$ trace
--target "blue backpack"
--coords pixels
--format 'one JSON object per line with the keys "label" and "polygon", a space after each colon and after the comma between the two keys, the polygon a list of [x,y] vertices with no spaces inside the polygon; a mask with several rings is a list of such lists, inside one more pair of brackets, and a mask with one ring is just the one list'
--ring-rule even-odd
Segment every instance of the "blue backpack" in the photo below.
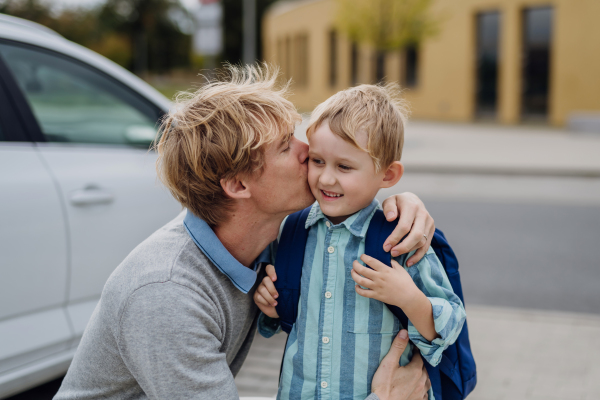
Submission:
{"label": "blue backpack", "polygon": [[[281,234],[275,263],[277,276],[275,286],[279,294],[278,303],[276,307],[282,329],[289,334],[297,318],[300,293],[301,276],[308,230],[304,228],[311,206],[288,217]],[[445,350],[437,368],[424,361],[430,379],[436,400],[463,400],[476,386],[476,367],[470,346],[466,321],[455,343]],[[388,223],[381,210],[377,210],[370,223],[365,240],[365,253],[391,267],[391,255],[383,250],[383,243],[397,225],[397,221]],[[436,229],[431,245],[444,268],[454,291],[464,303],[457,258],[442,232]],[[387,305],[404,327],[408,327],[408,319],[402,310],[395,306]]]}

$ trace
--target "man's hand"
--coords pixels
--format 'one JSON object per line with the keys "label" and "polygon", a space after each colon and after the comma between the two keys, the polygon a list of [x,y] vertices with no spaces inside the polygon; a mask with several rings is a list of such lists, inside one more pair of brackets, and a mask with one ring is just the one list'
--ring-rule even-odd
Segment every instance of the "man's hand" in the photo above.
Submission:
{"label": "man's hand", "polygon": [[356,292],[363,297],[372,298],[388,304],[392,304],[404,309],[408,307],[409,303],[420,293],[420,291],[407,271],[398,263],[392,259],[392,268],[369,256],[363,254],[360,259],[373,269],[361,265],[356,259],[353,263],[353,268],[350,273],[353,279],[357,284],[355,288]]}
{"label": "man's hand", "polygon": [[[391,250],[392,257],[397,257],[398,255],[408,253],[413,250],[418,250],[407,260],[407,266],[411,266],[418,262],[426,253],[431,243],[435,229],[434,221],[426,209],[422,201],[413,193],[407,192],[401,194],[395,195],[388,198],[382,203],[383,211],[388,221],[394,221],[400,215],[398,225],[392,233],[384,243],[384,249],[386,252]],[[400,240],[408,234],[408,236],[399,244]]]}
{"label": "man's hand", "polygon": [[376,394],[380,400],[420,400],[427,399],[429,389],[431,386],[424,364],[418,351],[415,352],[410,363],[403,367],[399,367],[399,360],[407,345],[408,341],[408,334],[406,330],[402,330],[395,338],[389,351],[382,361],[375,374],[372,381],[372,392]]}
{"label": "man's hand", "polygon": [[274,286],[273,282],[277,280],[277,277],[274,266],[269,264],[266,268],[266,275],[255,292],[254,297],[254,301],[262,312],[270,318],[279,318],[275,308],[277,304],[276,298],[278,297],[278,293]]}

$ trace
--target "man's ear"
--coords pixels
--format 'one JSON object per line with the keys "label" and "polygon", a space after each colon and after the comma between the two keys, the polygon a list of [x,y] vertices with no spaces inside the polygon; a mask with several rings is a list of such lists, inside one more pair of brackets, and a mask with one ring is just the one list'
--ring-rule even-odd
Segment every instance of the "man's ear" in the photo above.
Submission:
{"label": "man's ear", "polygon": [[221,179],[220,183],[224,191],[230,198],[237,199],[250,198],[250,192],[244,181],[237,176],[229,179]]}
{"label": "man's ear", "polygon": [[394,186],[402,177],[404,172],[404,168],[403,164],[399,161],[394,161],[386,170],[382,181],[381,188],[388,188]]}

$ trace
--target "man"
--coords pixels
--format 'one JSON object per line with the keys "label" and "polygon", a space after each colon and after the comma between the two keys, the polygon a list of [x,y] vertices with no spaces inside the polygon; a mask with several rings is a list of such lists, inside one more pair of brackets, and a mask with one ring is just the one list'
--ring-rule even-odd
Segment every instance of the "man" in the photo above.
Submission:
{"label": "man", "polygon": [[[293,138],[293,130],[300,117],[285,96],[285,89],[275,90],[276,75],[266,69],[230,67],[229,79],[208,84],[177,105],[163,123],[158,164],[159,176],[174,196],[187,210],[140,244],[114,272],[108,280],[56,399],[190,399],[233,399],[238,397],[234,379],[246,356],[255,333],[257,309],[253,301],[253,293],[269,258],[269,244],[275,240],[285,216],[310,205],[314,200],[307,184],[307,145]],[[419,356],[406,368],[398,368],[398,360],[407,341],[402,331],[373,379],[373,399],[422,399],[429,385]],[[392,220],[401,209],[401,222],[385,246],[392,247],[412,228],[410,235],[390,251],[397,254],[421,247],[414,257],[415,262],[425,253],[434,229],[433,221],[415,195],[405,194],[387,200],[382,207]]]}

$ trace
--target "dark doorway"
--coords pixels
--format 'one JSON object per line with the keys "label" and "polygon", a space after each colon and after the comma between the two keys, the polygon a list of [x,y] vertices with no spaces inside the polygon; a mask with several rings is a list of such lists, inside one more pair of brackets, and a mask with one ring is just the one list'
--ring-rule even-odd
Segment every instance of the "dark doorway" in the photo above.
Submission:
{"label": "dark doorway", "polygon": [[386,55],[384,51],[378,50],[375,55],[375,82],[377,83],[381,83],[384,81],[385,77],[385,55]]}
{"label": "dark doorway", "polygon": [[500,16],[499,12],[485,12],[477,15],[477,56],[476,77],[477,81],[476,90],[476,113],[478,118],[495,118],[497,111],[498,87],[499,40]]}
{"label": "dark doorway", "polygon": [[405,87],[411,88],[417,86],[418,82],[418,62],[419,64],[418,50],[416,45],[410,45],[405,49],[404,58],[404,77],[403,81]]}
{"label": "dark doorway", "polygon": [[552,29],[552,17],[553,11],[551,7],[525,9],[523,13],[523,58],[522,81],[522,117],[526,120],[547,119],[548,105],[550,70],[550,61]]}
{"label": "dark doorway", "polygon": [[351,85],[353,86],[357,84],[358,82],[358,57],[359,53],[358,46],[356,42],[353,42],[351,46]]}

